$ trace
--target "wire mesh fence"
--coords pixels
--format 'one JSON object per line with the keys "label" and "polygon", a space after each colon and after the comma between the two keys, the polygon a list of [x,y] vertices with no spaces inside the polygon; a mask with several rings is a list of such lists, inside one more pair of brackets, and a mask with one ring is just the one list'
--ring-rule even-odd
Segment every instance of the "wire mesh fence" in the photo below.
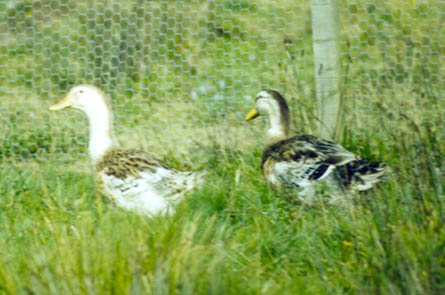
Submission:
{"label": "wire mesh fence", "polygon": [[[262,87],[280,90],[291,104],[293,132],[316,132],[318,122],[315,105],[310,1],[295,2],[291,0],[269,1],[220,0],[208,1],[195,0],[183,1],[87,1],[60,0],[22,1],[0,0],[0,158],[3,163],[15,163],[29,159],[75,161],[86,162],[87,123],[80,113],[72,111],[49,114],[48,108],[74,85],[83,83],[96,84],[112,97],[116,134],[123,146],[144,148],[160,154],[198,154],[202,146],[217,146],[234,149],[246,150],[260,145],[262,129],[258,126],[247,126],[243,121],[244,114],[253,103],[253,97]],[[380,133],[383,128],[390,129],[405,125],[431,124],[434,133],[443,135],[444,62],[442,56],[445,52],[444,17],[445,6],[443,1],[376,1],[339,1],[341,27],[342,93],[344,104],[344,135],[360,139]]]}
{"label": "wire mesh fence", "polygon": [[[445,17],[445,1],[349,1],[343,3],[341,11],[342,26],[341,31],[341,45],[342,65],[344,78],[342,94],[344,98],[345,125],[350,129],[346,133],[351,134],[350,130],[354,130],[352,137],[362,144],[372,137],[382,137],[388,149],[395,150],[401,147],[419,153],[419,147],[432,138],[434,142],[444,141],[444,107],[445,63],[443,57],[445,50],[445,30],[443,24]],[[426,159],[432,155],[420,155]]]}
{"label": "wire mesh fence", "polygon": [[11,1],[2,3],[1,88],[3,120],[2,149],[3,159],[46,158],[48,154],[60,152],[74,158],[85,150],[87,135],[86,123],[79,114],[70,112],[54,115],[46,111],[48,105],[56,100],[73,85],[83,83],[97,84],[112,97],[115,119],[115,130],[124,146],[141,146],[157,152],[184,151],[194,148],[197,142],[215,141],[228,145],[236,145],[243,133],[243,114],[252,102],[251,97],[262,87],[283,87],[287,82],[279,74],[286,61],[283,39],[287,36],[300,40],[309,38],[307,25],[308,9],[302,5],[296,6],[290,1],[267,2],[227,1],[81,1]]}

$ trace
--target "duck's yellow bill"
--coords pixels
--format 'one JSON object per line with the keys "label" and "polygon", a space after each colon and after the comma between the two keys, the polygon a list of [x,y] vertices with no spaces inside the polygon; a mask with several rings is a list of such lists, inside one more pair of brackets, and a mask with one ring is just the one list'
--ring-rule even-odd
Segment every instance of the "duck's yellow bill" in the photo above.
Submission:
{"label": "duck's yellow bill", "polygon": [[254,108],[250,110],[247,115],[245,119],[247,121],[251,120],[259,116],[259,111]]}
{"label": "duck's yellow bill", "polygon": [[70,107],[72,104],[70,100],[66,97],[65,97],[58,103],[54,105],[50,106],[49,110],[54,111],[66,108],[66,107]]}

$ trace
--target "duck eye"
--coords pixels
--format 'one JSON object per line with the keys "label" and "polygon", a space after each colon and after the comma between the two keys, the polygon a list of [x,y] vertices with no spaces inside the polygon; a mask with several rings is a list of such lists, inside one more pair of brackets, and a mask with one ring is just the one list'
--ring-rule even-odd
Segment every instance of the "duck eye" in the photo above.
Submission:
{"label": "duck eye", "polygon": [[83,92],[83,90],[79,90],[79,93],[82,94]]}

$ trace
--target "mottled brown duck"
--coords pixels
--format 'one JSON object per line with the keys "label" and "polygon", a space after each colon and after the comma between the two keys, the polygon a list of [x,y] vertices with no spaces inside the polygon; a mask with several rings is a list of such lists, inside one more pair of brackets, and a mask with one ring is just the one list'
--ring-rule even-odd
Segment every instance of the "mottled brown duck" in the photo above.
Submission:
{"label": "mottled brown duck", "polygon": [[261,167],[267,182],[272,186],[279,189],[284,188],[297,190],[299,197],[313,197],[318,187],[329,188],[336,194],[343,192],[364,191],[371,189],[381,178],[385,170],[385,164],[376,162],[371,162],[347,150],[341,146],[331,141],[322,139],[311,135],[300,135],[289,138],[289,108],[284,98],[279,92],[272,90],[263,90],[256,95],[255,106],[246,116],[247,122],[261,115],[268,116],[270,126],[266,133],[266,147],[263,154]]}

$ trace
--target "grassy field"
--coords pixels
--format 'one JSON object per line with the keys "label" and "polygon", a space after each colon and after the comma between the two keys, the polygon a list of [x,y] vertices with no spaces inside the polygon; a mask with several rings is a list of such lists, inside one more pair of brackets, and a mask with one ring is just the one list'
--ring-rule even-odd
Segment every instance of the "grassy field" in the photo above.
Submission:
{"label": "grassy field", "polygon": [[[254,94],[263,87],[279,89],[288,99],[292,112],[292,133],[316,133],[316,123],[309,2],[295,7],[295,1],[149,1],[145,2],[111,1],[105,5],[84,1],[0,1],[0,294],[353,294],[445,294],[445,288],[445,169],[445,87],[443,1],[399,1],[349,1],[342,4],[342,47],[344,126],[337,139],[348,149],[371,159],[385,161],[392,170],[379,188],[347,204],[330,204],[322,198],[311,204],[296,205],[284,199],[265,184],[260,169],[264,121],[256,120],[249,125],[243,122],[244,113],[251,107]],[[146,218],[114,207],[96,192],[86,153],[87,122],[80,113],[70,110],[51,115],[46,108],[65,93],[71,85],[85,82],[97,84],[111,94],[114,106],[116,132],[122,146],[149,149],[174,167],[196,170],[205,169],[210,173],[203,188],[190,194],[171,217]]]}

